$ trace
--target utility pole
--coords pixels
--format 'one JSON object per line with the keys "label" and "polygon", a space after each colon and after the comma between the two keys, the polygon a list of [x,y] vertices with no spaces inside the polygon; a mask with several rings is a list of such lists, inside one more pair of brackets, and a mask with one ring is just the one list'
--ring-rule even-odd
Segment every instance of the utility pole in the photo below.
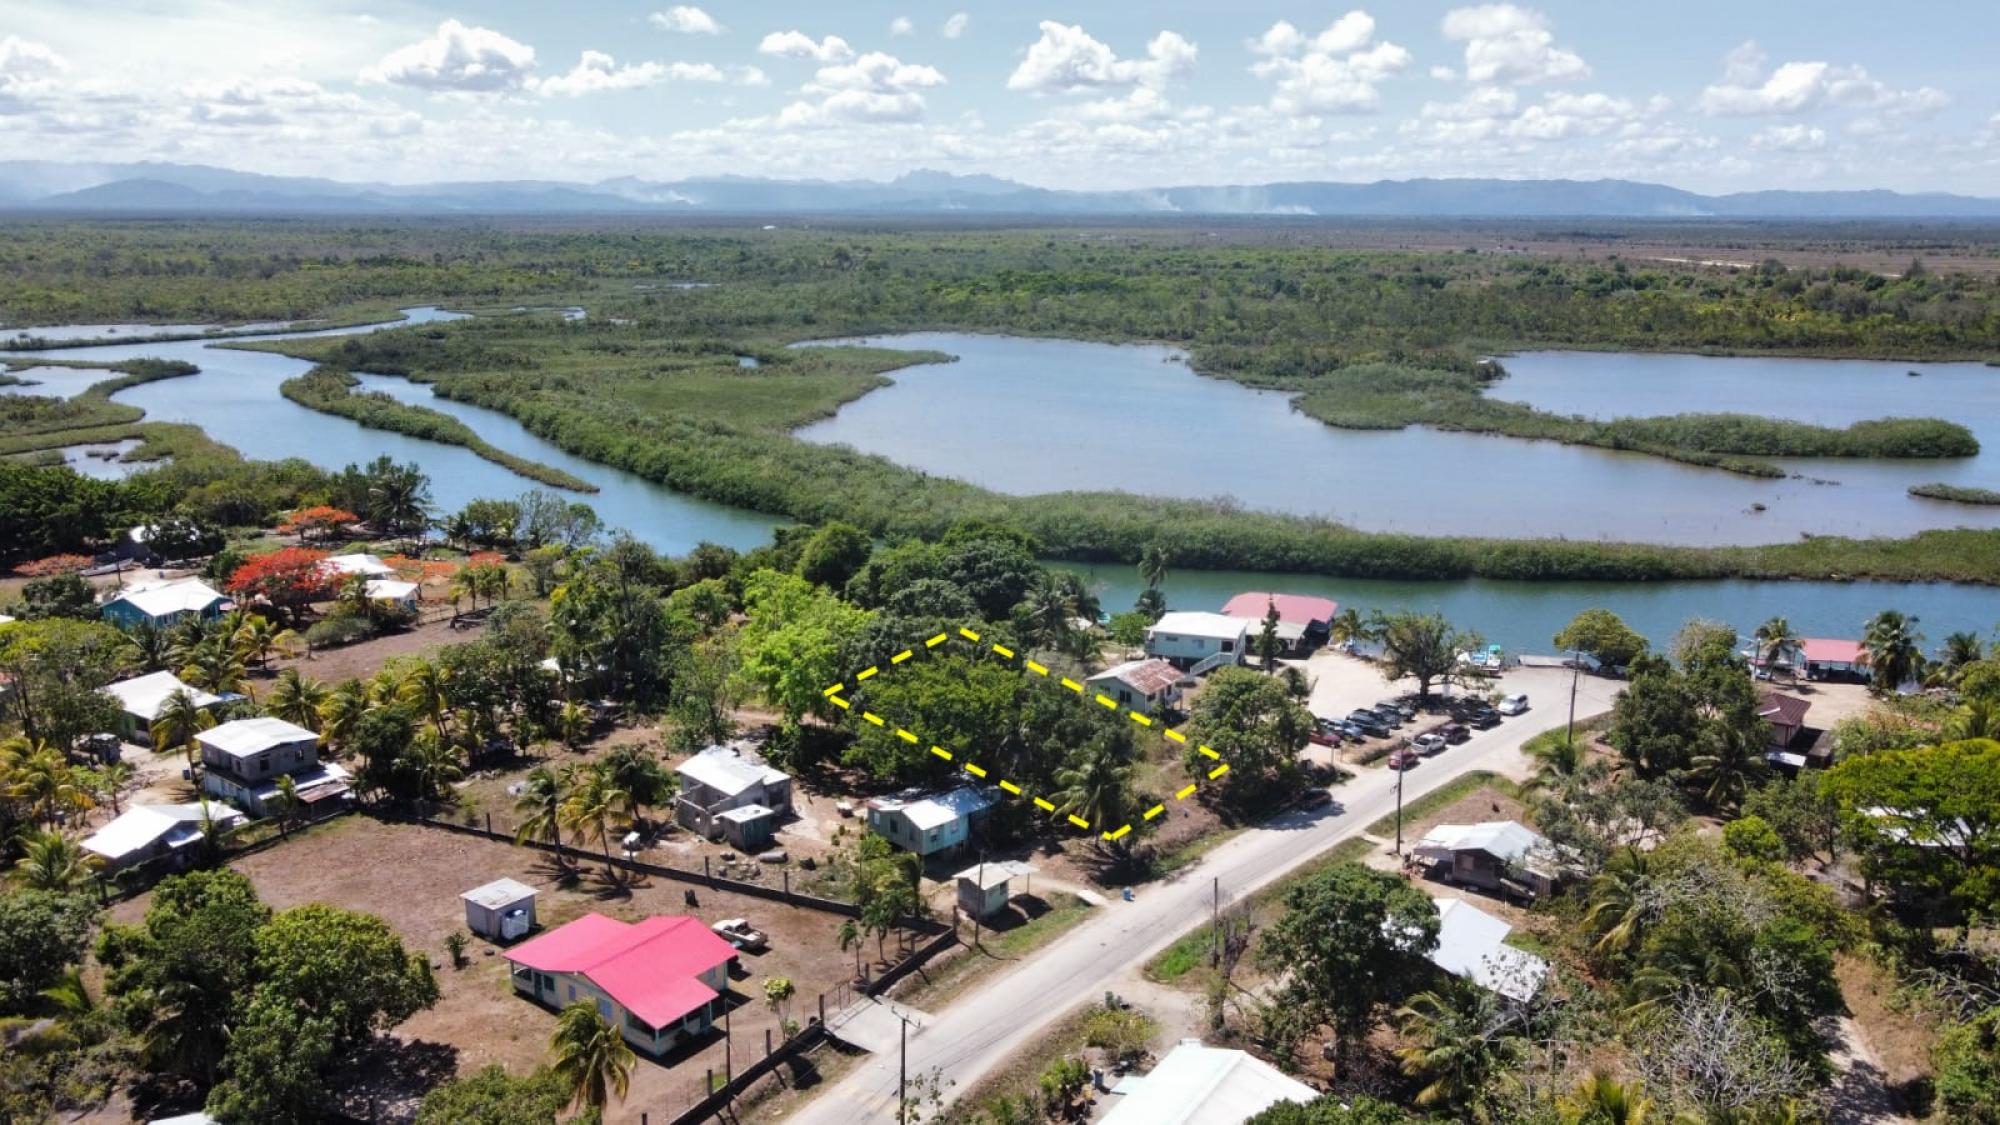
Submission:
{"label": "utility pole", "polygon": [[1569,704],[1568,722],[1566,732],[1566,743],[1573,745],[1576,702],[1580,672],[1581,648],[1572,650],[1572,686]]}
{"label": "utility pole", "polygon": [[1396,803],[1396,835],[1395,852],[1398,857],[1402,857],[1403,849],[1402,815],[1403,803],[1403,784],[1409,761],[1405,760],[1404,765],[1397,770]]}
{"label": "utility pole", "polygon": [[907,1040],[908,1020],[900,1012],[896,1012],[900,1022],[899,1073],[899,1096],[897,1120],[900,1125],[907,1121],[907,1100],[906,1095],[907,1073]]}

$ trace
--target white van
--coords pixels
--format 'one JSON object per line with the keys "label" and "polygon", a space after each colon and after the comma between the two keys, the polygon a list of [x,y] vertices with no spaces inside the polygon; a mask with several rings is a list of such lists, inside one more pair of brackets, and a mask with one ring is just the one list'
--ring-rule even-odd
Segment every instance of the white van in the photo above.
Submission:
{"label": "white van", "polygon": [[1510,716],[1520,715],[1529,709],[1529,700],[1527,695],[1523,693],[1508,695],[1497,704],[1496,709],[1500,714]]}

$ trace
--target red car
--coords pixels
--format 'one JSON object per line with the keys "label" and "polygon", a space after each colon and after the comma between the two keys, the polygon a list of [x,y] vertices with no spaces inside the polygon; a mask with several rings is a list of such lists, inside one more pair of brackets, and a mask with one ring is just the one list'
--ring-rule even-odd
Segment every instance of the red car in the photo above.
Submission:
{"label": "red car", "polygon": [[1421,761],[1420,757],[1413,752],[1405,750],[1399,750],[1389,755],[1388,766],[1393,770],[1405,770],[1413,767]]}
{"label": "red car", "polygon": [[1341,738],[1333,732],[1325,731],[1315,727],[1309,732],[1308,737],[1309,742],[1318,745],[1330,747],[1337,747],[1341,745]]}

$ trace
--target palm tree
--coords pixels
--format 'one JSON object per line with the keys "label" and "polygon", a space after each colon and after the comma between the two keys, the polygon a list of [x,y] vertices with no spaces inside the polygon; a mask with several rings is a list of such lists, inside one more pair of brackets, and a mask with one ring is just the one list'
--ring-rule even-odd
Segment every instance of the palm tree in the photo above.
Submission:
{"label": "palm tree", "polygon": [[1340,644],[1365,637],[1367,633],[1366,621],[1357,608],[1351,606],[1338,611],[1331,620],[1329,628],[1329,641],[1335,644]]}
{"label": "palm tree", "polygon": [[1703,787],[1703,796],[1713,808],[1735,810],[1752,781],[1762,776],[1768,768],[1763,757],[1764,745],[1760,734],[1765,728],[1761,722],[1756,725],[1756,734],[1734,723],[1717,721],[1706,724],[1700,734],[1697,747],[1686,772],[1687,779]]}
{"label": "palm tree", "polygon": [[350,679],[336,686],[318,706],[320,721],[318,728],[330,752],[336,755],[348,743],[360,721],[372,705],[366,684],[358,679]]}
{"label": "palm tree", "polygon": [[410,705],[420,714],[430,719],[440,736],[447,733],[446,720],[451,711],[449,673],[440,665],[431,661],[419,659],[409,667],[397,688],[400,701]]}
{"label": "palm tree", "polygon": [[1403,1034],[1412,1042],[1396,1051],[1405,1074],[1426,1083],[1415,1096],[1415,1104],[1424,1108],[1459,1105],[1478,1092],[1492,1074],[1506,1063],[1513,1045],[1507,1032],[1510,1022],[1489,990],[1459,985],[1442,994],[1430,990],[1414,996],[1396,1015]]}
{"label": "palm tree", "polygon": [[1604,1071],[1595,1071],[1591,1077],[1578,1085],[1573,1092],[1558,1100],[1558,1112],[1565,1125],[1645,1125],[1652,1117],[1653,1104],[1639,1085],[1621,1083]]}
{"label": "palm tree", "polygon": [[330,693],[323,683],[306,678],[297,668],[287,668],[280,672],[265,702],[265,709],[269,714],[318,733],[324,725],[321,710],[330,698]]}
{"label": "palm tree", "polygon": [[1988,699],[1969,700],[1946,721],[1945,736],[1951,740],[1990,739],[2000,740],[2000,701]]}
{"label": "palm tree", "polygon": [[1598,936],[1591,949],[1599,955],[1613,955],[1633,946],[1647,922],[1651,908],[1651,874],[1648,854],[1633,848],[1626,848],[1613,856],[1602,872],[1592,880],[1589,897],[1590,906],[1584,918],[1586,926]]}
{"label": "palm tree", "polygon": [[1884,610],[1873,617],[1866,626],[1863,642],[1872,670],[1873,687],[1877,692],[1893,691],[1902,685],[1920,678],[1923,662],[1921,649],[1922,635],[1914,630],[1919,619],[1894,610]]}
{"label": "palm tree", "polygon": [[643,821],[645,809],[663,804],[672,798],[678,787],[678,776],[666,769],[649,751],[640,746],[628,744],[614,749],[597,761],[596,768],[607,773],[615,786],[629,794],[634,813]]}
{"label": "palm tree", "polygon": [[173,659],[175,641],[171,630],[158,627],[149,620],[143,620],[128,632],[127,637],[138,651],[142,671],[151,672],[165,670]]}
{"label": "palm tree", "polygon": [[8,755],[9,764],[5,776],[7,797],[25,803],[35,823],[54,824],[60,816],[73,811],[84,811],[95,806],[95,800],[64,756],[46,743],[28,745],[25,740],[9,740],[13,747]]}
{"label": "palm tree", "polygon": [[1591,757],[1585,750],[1582,742],[1565,738],[1546,741],[1534,740],[1523,750],[1537,763],[1534,774],[1522,787],[1522,792],[1550,792],[1564,795],[1580,785],[1587,785],[1601,778],[1607,771],[1605,764]]}
{"label": "palm tree", "polygon": [[477,577],[472,572],[472,568],[462,568],[452,575],[447,590],[447,595],[453,607],[455,618],[458,614],[460,600],[471,599],[474,603],[474,608],[477,608],[476,596]]}
{"label": "palm tree", "polygon": [[300,805],[295,782],[291,775],[280,775],[275,782],[276,790],[275,800],[267,803],[273,806],[281,835],[287,835],[289,827],[298,812]]}
{"label": "palm tree", "polygon": [[181,679],[193,686],[218,695],[233,694],[253,695],[246,680],[246,666],[242,656],[228,639],[219,636],[203,642],[189,653],[189,661],[179,674]]}
{"label": "palm tree", "polygon": [[579,1000],[563,1008],[551,1040],[552,1068],[571,1092],[570,1104],[603,1110],[613,1094],[622,1102],[627,1093],[635,1056],[619,1030],[601,1018],[591,1000]]}
{"label": "palm tree", "polygon": [[1058,790],[1054,795],[1060,813],[1078,816],[1093,825],[1104,825],[1122,819],[1131,794],[1131,769],[1112,745],[1103,740],[1094,740],[1075,751],[1066,766],[1055,771],[1054,778]]}
{"label": "palm tree", "polygon": [[1756,629],[1753,635],[1757,643],[1757,655],[1767,668],[1785,659],[1798,646],[1798,638],[1786,618],[1780,616],[1769,619]]}
{"label": "palm tree", "polygon": [[102,861],[96,856],[84,851],[77,842],[59,832],[47,831],[28,835],[23,845],[23,857],[15,864],[15,876],[27,889],[49,891],[71,891],[86,884]]}
{"label": "palm tree", "polygon": [[564,702],[557,715],[557,732],[560,740],[567,748],[574,750],[578,748],[588,733],[591,719],[590,713],[583,705],[573,702]]}
{"label": "palm tree", "polygon": [[1029,590],[1017,611],[1024,635],[1023,639],[1042,649],[1057,649],[1072,631],[1072,616],[1070,599],[1055,581],[1046,576]]}
{"label": "palm tree", "polygon": [[1142,548],[1138,562],[1138,572],[1147,590],[1156,590],[1161,586],[1168,575],[1171,561],[1169,552],[1161,543],[1154,541]]}
{"label": "palm tree", "polygon": [[238,655],[246,661],[254,660],[261,669],[267,665],[270,651],[275,645],[280,632],[270,620],[260,615],[253,615],[248,617],[233,635],[232,640]]}
{"label": "palm tree", "polygon": [[837,932],[838,947],[844,952],[851,948],[854,952],[856,961],[855,977],[858,981],[862,974],[861,955],[866,936],[862,928],[855,920],[850,918],[843,921]]}
{"label": "palm tree", "polygon": [[1933,677],[1936,682],[1933,686],[1955,686],[1962,671],[1967,665],[1980,661],[1985,657],[1984,645],[1977,634],[1966,631],[1959,631],[1948,635],[1939,648]]}
{"label": "palm tree", "polygon": [[123,761],[114,761],[98,769],[98,777],[101,784],[103,794],[110,805],[114,816],[121,812],[120,800],[123,790],[132,783],[133,769]]}
{"label": "palm tree", "polygon": [[164,699],[150,730],[154,750],[159,753],[180,752],[186,756],[191,771],[198,770],[200,754],[196,735],[215,726],[215,716],[198,704],[190,692],[179,688]]}
{"label": "palm tree", "polygon": [[457,748],[443,737],[432,731],[420,731],[412,742],[405,761],[415,778],[419,795],[423,800],[441,800],[451,785],[464,777]]}
{"label": "palm tree", "polygon": [[1164,596],[1159,589],[1150,587],[1142,590],[1135,603],[1135,611],[1145,616],[1149,622],[1156,621],[1167,612],[1167,604]]}
{"label": "palm tree", "polygon": [[515,836],[517,845],[531,838],[539,838],[553,845],[559,867],[565,863],[562,835],[565,824],[562,810],[575,767],[568,767],[560,774],[543,765],[530,771],[524,780],[522,792],[515,804],[515,810],[524,816]]}
{"label": "palm tree", "polygon": [[587,768],[580,771],[568,792],[560,810],[563,826],[580,836],[598,835],[605,858],[607,877],[616,873],[608,843],[612,830],[628,828],[632,818],[632,798],[630,793],[618,786],[608,771],[601,768]]}

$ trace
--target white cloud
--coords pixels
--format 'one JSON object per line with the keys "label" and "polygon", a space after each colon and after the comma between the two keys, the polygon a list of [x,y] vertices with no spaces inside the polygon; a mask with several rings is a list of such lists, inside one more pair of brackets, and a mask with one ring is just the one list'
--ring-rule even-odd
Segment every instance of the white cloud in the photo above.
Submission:
{"label": "white cloud", "polygon": [[456,20],[446,20],[431,37],[395,50],[360,75],[362,81],[401,85],[439,92],[491,93],[518,90],[528,84],[535,64],[535,50],[498,32],[480,27],[469,27]]}
{"label": "white cloud", "polygon": [[1744,47],[1730,53],[1724,80],[1704,88],[1697,105],[1712,114],[1753,116],[1803,113],[1827,107],[1859,108],[1895,117],[1918,117],[1933,113],[1950,104],[1950,97],[1936,88],[1897,89],[1873,78],[1861,66],[1837,66],[1821,61],[1786,62],[1763,77],[1761,52],[1753,57],[1742,55]]}
{"label": "white cloud", "polygon": [[803,87],[805,92],[818,93],[857,89],[890,93],[930,88],[946,84],[943,74],[934,67],[918,64],[906,64],[883,52],[870,52],[851,63],[820,68],[812,82]]}
{"label": "white cloud", "polygon": [[1442,65],[1435,65],[1429,68],[1428,74],[1433,79],[1446,82],[1455,82],[1458,78],[1458,72],[1451,67]]}
{"label": "white cloud", "polygon": [[946,19],[941,29],[941,34],[948,39],[957,39],[963,36],[968,29],[971,17],[968,13],[960,11]]}
{"label": "white cloud", "polygon": [[1425,104],[1417,119],[1404,123],[1403,133],[1413,139],[1443,146],[1464,145],[1490,141],[1502,144],[1559,142],[1609,134],[1641,119],[1646,112],[1629,100],[1600,93],[1575,94],[1558,91],[1547,93],[1539,102],[1523,106],[1515,90],[1503,86],[1488,85],[1473,88],[1455,102]]}
{"label": "white cloud", "polygon": [[912,20],[906,16],[897,16],[889,23],[889,35],[899,37],[914,35],[915,26]]}
{"label": "white cloud", "polygon": [[1412,57],[1406,49],[1389,42],[1374,43],[1375,20],[1362,10],[1349,11],[1315,36],[1308,37],[1287,21],[1279,21],[1248,46],[1252,52],[1265,57],[1251,67],[1253,75],[1277,82],[1270,106],[1282,114],[1367,111],[1380,101],[1376,83],[1409,67]]}
{"label": "white cloud", "polygon": [[1145,59],[1122,59],[1107,45],[1091,37],[1082,27],[1043,20],[1039,26],[1042,34],[1007,80],[1008,89],[1035,92],[1068,92],[1136,86],[1160,87],[1193,67],[1198,47],[1173,31],[1161,31],[1148,44]]}
{"label": "white cloud", "polygon": [[807,58],[824,63],[845,61],[854,57],[854,50],[840,37],[829,35],[817,42],[796,29],[766,34],[758,48],[760,53],[793,58]]}
{"label": "white cloud", "polygon": [[1725,82],[1737,85],[1754,85],[1759,81],[1768,62],[1768,54],[1753,40],[1747,40],[1724,55],[1725,67]]}
{"label": "white cloud", "polygon": [[1600,93],[1576,94],[1554,92],[1545,96],[1542,103],[1528,107],[1521,115],[1507,126],[1507,136],[1542,141],[1558,141],[1577,136],[1595,136],[1604,134],[1637,117],[1639,112],[1632,102]]}
{"label": "white cloud", "polygon": [[849,123],[914,122],[921,119],[927,106],[922,91],[945,85],[945,76],[933,66],[906,63],[883,52],[870,52],[851,62],[822,66],[800,92],[820,97],[818,101],[801,100],[786,106],[777,116],[777,124],[785,128],[810,128]]}
{"label": "white cloud", "polygon": [[1824,149],[1827,144],[1827,134],[1822,128],[1795,123],[1768,127],[1753,136],[1750,142],[1758,148],[1789,152],[1809,152]]}
{"label": "white cloud", "polygon": [[702,8],[682,5],[649,15],[649,22],[658,29],[681,34],[719,35],[723,30],[722,26]]}
{"label": "white cloud", "polygon": [[69,69],[69,64],[63,57],[45,44],[10,34],[0,39],[0,115],[25,109],[37,99],[54,93],[54,79]]}
{"label": "white cloud", "polygon": [[1576,53],[1556,46],[1547,19],[1541,13],[1503,3],[1455,9],[1446,13],[1441,27],[1447,39],[1464,42],[1465,77],[1471,82],[1523,84],[1585,78],[1591,74],[1591,69]]}
{"label": "white cloud", "polygon": [[[585,50],[576,66],[566,74],[530,81],[535,92],[551,96],[580,96],[598,92],[644,88],[657,84],[669,76],[669,69],[656,62],[648,62],[618,66],[609,54],[592,50]],[[705,64],[696,64],[692,70],[713,69]],[[717,70],[715,80],[720,81],[721,75]],[[690,64],[675,64],[676,67],[686,67]]]}

